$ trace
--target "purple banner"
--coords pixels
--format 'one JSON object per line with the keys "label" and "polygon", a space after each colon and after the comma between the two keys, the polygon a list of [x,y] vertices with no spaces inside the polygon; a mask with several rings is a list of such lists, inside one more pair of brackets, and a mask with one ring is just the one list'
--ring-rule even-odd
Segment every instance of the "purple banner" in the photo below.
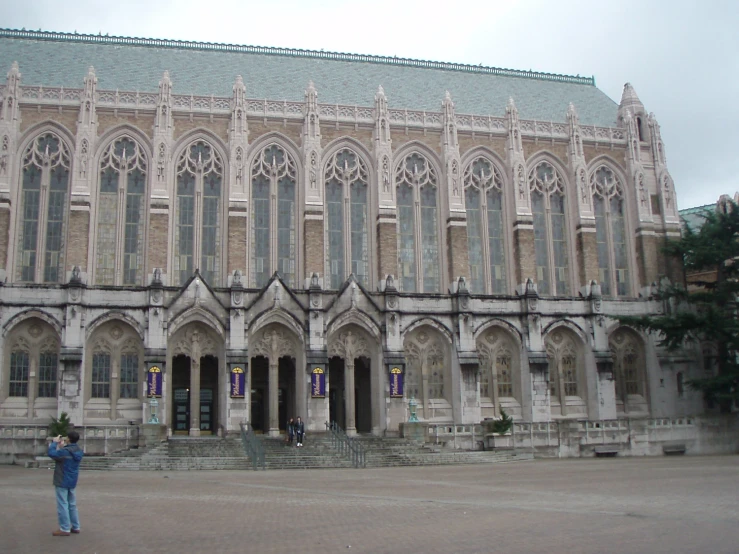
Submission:
{"label": "purple banner", "polygon": [[311,396],[314,398],[321,398],[325,397],[325,373],[323,367],[317,366],[312,370],[311,375]]}
{"label": "purple banner", "polygon": [[393,366],[390,370],[390,396],[394,398],[402,398],[404,395],[404,376],[403,371],[401,367]]}
{"label": "purple banner", "polygon": [[245,398],[245,370],[241,367],[236,366],[231,369],[231,381],[230,385],[231,389],[231,398]]}
{"label": "purple banner", "polygon": [[161,397],[162,393],[162,374],[161,369],[157,366],[152,366],[147,373],[147,397]]}

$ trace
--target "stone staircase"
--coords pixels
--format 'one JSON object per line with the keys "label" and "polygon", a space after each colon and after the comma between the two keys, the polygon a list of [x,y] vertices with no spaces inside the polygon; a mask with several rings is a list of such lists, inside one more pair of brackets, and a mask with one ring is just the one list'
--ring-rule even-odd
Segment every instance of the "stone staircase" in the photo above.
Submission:
{"label": "stone staircase", "polygon": [[[81,466],[82,470],[117,470],[121,471],[152,470],[183,471],[190,470],[253,470],[251,459],[245,455],[240,437],[221,438],[217,437],[172,437],[155,447],[133,449],[105,456],[84,456]],[[533,459],[533,453],[509,450],[477,451],[449,450],[401,438],[360,436],[355,439],[365,452],[366,468],[469,464],[485,464],[529,460]],[[332,446],[330,433],[315,432],[308,435],[303,447],[286,445],[284,438],[260,437],[265,450],[265,467],[272,470],[283,469],[353,468],[351,461],[340,455]],[[54,467],[53,461],[46,457],[37,457],[39,467]]]}

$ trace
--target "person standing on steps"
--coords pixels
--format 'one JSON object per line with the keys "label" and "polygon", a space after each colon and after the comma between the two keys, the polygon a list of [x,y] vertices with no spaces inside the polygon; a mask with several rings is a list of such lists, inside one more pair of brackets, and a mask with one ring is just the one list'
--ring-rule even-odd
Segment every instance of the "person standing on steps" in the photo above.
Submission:
{"label": "person standing on steps", "polygon": [[287,422],[286,431],[287,436],[286,441],[289,445],[292,445],[294,436],[294,420],[291,416]]}
{"label": "person standing on steps", "polygon": [[55,468],[53,481],[56,491],[57,510],[59,529],[52,532],[52,536],[68,536],[72,533],[80,534],[80,525],[76,499],[76,489],[79,473],[79,466],[84,454],[83,450],[78,446],[79,434],[75,431],[70,431],[67,437],[69,445],[60,435],[53,439],[48,448],[48,456],[55,461]]}
{"label": "person standing on steps", "polygon": [[305,433],[304,428],[304,424],[301,418],[302,417],[298,417],[294,425],[297,442],[297,447],[303,447],[303,440]]}

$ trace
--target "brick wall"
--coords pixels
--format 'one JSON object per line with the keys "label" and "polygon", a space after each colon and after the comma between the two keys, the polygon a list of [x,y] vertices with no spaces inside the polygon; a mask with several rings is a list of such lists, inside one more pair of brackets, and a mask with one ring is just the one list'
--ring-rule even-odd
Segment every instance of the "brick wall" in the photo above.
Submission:
{"label": "brick wall", "polygon": [[397,234],[397,228],[395,222],[380,222],[377,226],[378,250],[379,263],[378,264],[378,279],[384,279],[386,275],[394,275],[397,279],[398,273]]}
{"label": "brick wall", "polygon": [[597,251],[597,244],[595,230],[593,227],[581,227],[577,229],[577,238],[576,243],[579,286],[583,286],[593,280],[600,281],[599,277]]}
{"label": "brick wall", "polygon": [[151,272],[155,268],[161,268],[163,272],[167,272],[168,222],[168,214],[152,214],[150,220],[147,271]]}
{"label": "brick wall", "polygon": [[531,278],[536,280],[536,272],[534,242],[534,234],[533,229],[523,228],[519,228],[514,231],[514,255],[516,267],[516,284],[524,283],[526,278]]}
{"label": "brick wall", "polygon": [[306,219],[304,226],[305,231],[304,238],[305,268],[305,276],[310,277],[314,272],[324,276],[324,246],[323,221],[315,219]]}
{"label": "brick wall", "polygon": [[456,280],[459,276],[463,276],[469,280],[469,270],[468,247],[467,227],[458,224],[452,225],[450,224],[447,228],[448,257],[449,263],[449,278],[450,282]]}
{"label": "brick wall", "polygon": [[87,269],[89,233],[89,223],[90,213],[86,210],[75,210],[70,212],[67,252],[67,270],[71,270],[75,266],[79,266],[84,272]]}
{"label": "brick wall", "polygon": [[235,270],[239,270],[244,275],[246,271],[246,242],[247,218],[242,216],[229,216],[228,237],[227,266],[229,275]]}

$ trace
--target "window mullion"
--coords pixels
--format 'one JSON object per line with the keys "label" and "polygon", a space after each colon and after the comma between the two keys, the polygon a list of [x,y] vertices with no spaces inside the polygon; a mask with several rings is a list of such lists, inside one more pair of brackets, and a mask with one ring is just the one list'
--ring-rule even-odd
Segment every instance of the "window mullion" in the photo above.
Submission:
{"label": "window mullion", "polygon": [[344,219],[343,223],[344,229],[344,276],[341,277],[344,279],[348,276],[347,271],[352,274],[352,254],[351,250],[352,240],[351,211],[351,199],[350,180],[345,178],[343,182],[344,199]]}
{"label": "window mullion", "polygon": [[482,243],[483,265],[483,276],[485,284],[485,288],[484,292],[487,294],[492,294],[492,282],[493,276],[491,270],[491,261],[490,240],[488,220],[487,190],[478,189],[481,198],[479,218],[481,222],[481,235],[480,239]]}
{"label": "window mullion", "polygon": [[127,172],[125,168],[122,168],[119,174],[117,217],[115,249],[114,274],[114,285],[119,286],[122,284],[124,242],[125,242],[126,189],[127,185]]}
{"label": "window mullion", "polygon": [[42,168],[42,174],[39,198],[39,204],[37,240],[37,250],[34,282],[42,282],[45,262],[45,254],[48,213],[48,198],[50,186],[50,168],[48,164],[44,164]]}
{"label": "window mullion", "polygon": [[610,208],[610,202],[607,200],[604,201],[606,211],[605,216],[606,238],[606,242],[608,250],[609,264],[611,268],[609,279],[612,293],[611,296],[616,297],[618,296],[618,282],[616,278],[616,273],[618,269],[616,265],[615,252],[615,246],[613,242],[612,227]]}
{"label": "window mullion", "polygon": [[416,270],[417,292],[423,292],[423,244],[422,221],[421,217],[422,215],[420,203],[420,189],[418,185],[414,185],[413,189],[414,199],[414,231],[417,245],[415,254],[416,262]]}
{"label": "window mullion", "polygon": [[545,196],[545,216],[547,240],[547,258],[549,267],[550,291],[550,296],[557,296],[559,292],[557,289],[556,272],[554,254],[554,249],[553,228],[551,214],[551,196],[547,193]]}

